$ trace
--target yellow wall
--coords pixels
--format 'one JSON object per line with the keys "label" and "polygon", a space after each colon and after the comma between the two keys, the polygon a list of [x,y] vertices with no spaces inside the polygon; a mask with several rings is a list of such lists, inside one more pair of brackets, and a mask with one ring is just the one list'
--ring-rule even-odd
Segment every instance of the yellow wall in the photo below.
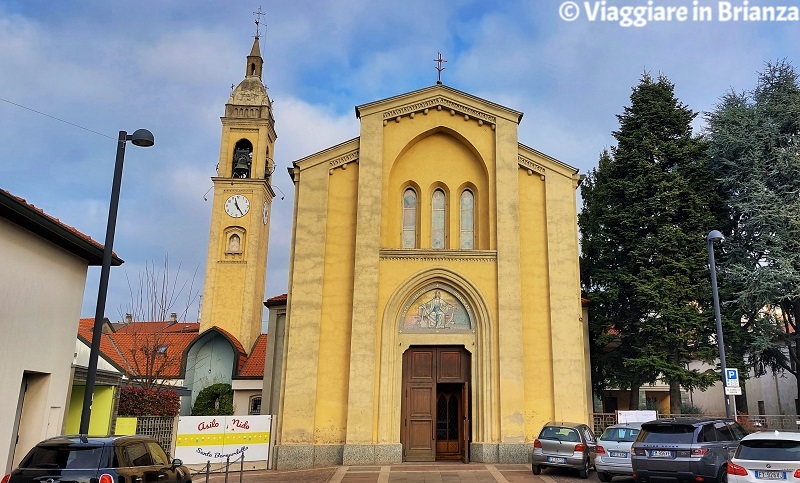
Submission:
{"label": "yellow wall", "polygon": [[[92,403],[89,426],[89,435],[106,435],[110,433],[111,418],[114,400],[115,390],[115,386],[95,386],[95,391]],[[70,399],[65,428],[65,434],[78,434],[80,427],[80,423],[85,386],[73,386]]]}
{"label": "yellow wall", "polygon": [[353,163],[330,176],[327,207],[327,232],[325,240],[324,279],[322,293],[322,300],[318,378],[314,442],[327,443],[344,443],[346,438],[350,343],[351,333],[350,327],[353,299],[361,295],[361,289],[356,293],[352,290],[354,278],[354,259],[356,204],[356,191],[358,179],[358,165]]}
{"label": "yellow wall", "polygon": [[[492,179],[487,171],[486,162],[493,166],[491,129],[487,126],[480,127],[464,123],[463,119],[453,120],[450,115],[439,111],[434,111],[425,116],[418,116],[411,122],[388,124],[385,129],[384,159],[397,159],[392,163],[385,163],[383,177],[388,180],[383,191],[386,201],[383,205],[381,221],[381,247],[401,248],[402,214],[401,199],[404,189],[412,183],[417,188],[420,217],[418,221],[418,248],[431,248],[431,197],[435,188],[442,188],[447,196],[447,209],[448,231],[445,248],[459,249],[459,205],[461,192],[465,189],[471,189],[475,193],[476,221],[476,249],[491,249],[491,219],[492,193],[489,188]],[[457,133],[453,128],[463,128],[472,135],[467,142],[461,133]],[[466,125],[460,127],[456,121]]]}
{"label": "yellow wall", "polygon": [[535,437],[541,427],[554,416],[553,388],[553,375],[551,370],[541,370],[551,366],[552,349],[549,310],[549,283],[547,257],[547,231],[541,227],[546,226],[545,182],[538,173],[530,173],[524,169],[518,169],[518,180],[520,188],[520,203],[522,210],[520,221],[520,238],[525,241],[522,247],[521,260],[521,271],[528,275],[521,279],[522,293],[524,370],[527,375],[525,386],[525,429],[526,435]]}

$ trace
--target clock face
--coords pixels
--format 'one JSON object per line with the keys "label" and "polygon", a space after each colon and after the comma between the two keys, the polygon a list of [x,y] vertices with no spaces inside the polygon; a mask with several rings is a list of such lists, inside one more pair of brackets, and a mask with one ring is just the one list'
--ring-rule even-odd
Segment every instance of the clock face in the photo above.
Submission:
{"label": "clock face", "polygon": [[226,201],[224,206],[227,214],[232,217],[237,218],[241,217],[248,213],[250,206],[250,201],[243,195],[237,194],[229,197]]}
{"label": "clock face", "polygon": [[262,218],[264,226],[268,223],[269,219],[269,207],[267,202],[264,202],[263,207]]}

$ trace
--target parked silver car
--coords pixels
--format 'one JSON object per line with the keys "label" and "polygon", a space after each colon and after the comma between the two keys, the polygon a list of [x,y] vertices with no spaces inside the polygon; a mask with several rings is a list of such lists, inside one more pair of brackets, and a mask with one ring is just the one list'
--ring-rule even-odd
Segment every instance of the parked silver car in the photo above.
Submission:
{"label": "parked silver car", "polygon": [[597,444],[595,436],[588,425],[580,423],[551,422],[543,427],[538,437],[534,442],[534,449],[532,457],[532,471],[534,475],[540,474],[543,467],[557,467],[577,469],[581,478],[587,479],[591,467],[593,467]]}
{"label": "parked silver car", "polygon": [[607,427],[598,440],[597,452],[594,462],[599,479],[604,482],[609,482],[615,476],[631,476],[633,473],[631,461],[631,446],[638,436],[642,422],[617,424]]}

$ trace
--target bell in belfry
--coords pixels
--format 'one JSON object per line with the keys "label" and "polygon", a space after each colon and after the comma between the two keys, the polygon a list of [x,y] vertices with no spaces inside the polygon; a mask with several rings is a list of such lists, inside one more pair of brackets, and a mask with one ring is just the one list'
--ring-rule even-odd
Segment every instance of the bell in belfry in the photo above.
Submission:
{"label": "bell in belfry", "polygon": [[235,178],[247,178],[250,176],[251,160],[251,153],[246,149],[236,149],[233,158],[234,163],[232,176]]}

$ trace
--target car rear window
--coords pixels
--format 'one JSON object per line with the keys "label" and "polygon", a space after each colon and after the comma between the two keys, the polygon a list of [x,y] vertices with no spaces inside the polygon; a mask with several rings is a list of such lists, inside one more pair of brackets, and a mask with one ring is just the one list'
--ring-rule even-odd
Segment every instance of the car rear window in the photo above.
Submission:
{"label": "car rear window", "polygon": [[19,465],[22,468],[74,469],[95,469],[99,468],[103,451],[103,446],[37,446],[32,449]]}
{"label": "car rear window", "polygon": [[578,433],[574,428],[563,427],[545,426],[542,430],[539,436],[539,439],[555,440],[573,442],[580,442],[580,437]]}
{"label": "car rear window", "polygon": [[750,441],[741,441],[736,457],[740,459],[749,460],[791,461],[800,461],[800,442],[783,440],[748,440]]}
{"label": "car rear window", "polygon": [[693,442],[694,427],[689,425],[682,425],[670,424],[668,425],[646,425],[642,427],[639,441],[646,443],[661,443],[690,444]]}
{"label": "car rear window", "polygon": [[603,433],[600,439],[608,441],[629,442],[634,442],[640,431],[638,428],[615,427],[608,427]]}

